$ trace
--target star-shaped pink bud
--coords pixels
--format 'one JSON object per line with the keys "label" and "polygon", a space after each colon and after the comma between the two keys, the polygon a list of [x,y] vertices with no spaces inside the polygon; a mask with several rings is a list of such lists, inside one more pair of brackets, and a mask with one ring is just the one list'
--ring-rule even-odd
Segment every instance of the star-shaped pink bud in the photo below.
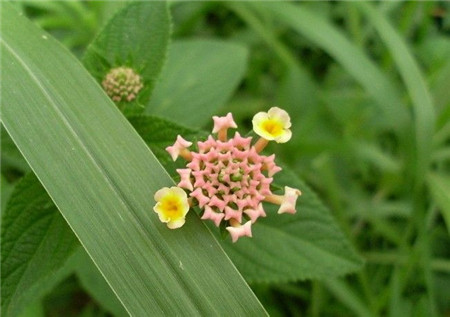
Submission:
{"label": "star-shaped pink bud", "polygon": [[208,203],[210,199],[206,196],[203,193],[201,188],[197,188],[192,192],[191,192],[190,196],[196,198],[199,204],[199,207],[202,208]]}
{"label": "star-shaped pink bud", "polygon": [[206,219],[212,220],[217,227],[219,227],[220,223],[224,217],[224,213],[219,213],[214,211],[210,206],[207,205],[206,204],[204,213],[201,218],[203,220],[208,220]]}
{"label": "star-shaped pink bud", "polygon": [[192,170],[190,169],[179,169],[175,170],[177,171],[181,178],[180,182],[178,183],[178,187],[184,188],[189,190],[190,191],[194,190],[193,189],[192,183],[190,179],[191,174]]}
{"label": "star-shaped pink bud", "polygon": [[245,236],[252,237],[251,226],[251,221],[247,221],[243,226],[238,223],[234,225],[225,228],[228,232],[229,231],[233,243],[235,242],[241,237]]}
{"label": "star-shaped pink bud", "polygon": [[296,213],[296,209],[295,209],[297,197],[301,195],[301,194],[300,190],[286,186],[285,187],[285,193],[278,211],[278,214],[286,213],[290,213],[292,214]]}
{"label": "star-shaped pink bud", "polygon": [[259,204],[257,208],[253,209],[245,209],[243,212],[249,216],[252,223],[256,223],[254,222],[260,217],[266,217],[266,213],[264,211],[262,204]]}
{"label": "star-shaped pink bud", "polygon": [[213,128],[212,133],[218,133],[218,139],[222,141],[226,141],[227,137],[227,130],[230,128],[237,128],[237,124],[235,123],[231,113],[228,113],[227,115],[223,117],[213,116],[214,123],[214,127]]}
{"label": "star-shaped pink bud", "polygon": [[166,151],[170,154],[174,162],[180,155],[187,159],[191,156],[190,152],[186,149],[192,145],[192,142],[190,142],[186,140],[179,135],[178,134],[176,142],[171,146],[167,147],[166,146]]}
{"label": "star-shaped pink bud", "polygon": [[271,177],[278,172],[282,170],[282,168],[276,165],[274,161],[275,157],[275,154],[272,154],[265,159],[264,164],[264,168],[268,170],[268,176]]}

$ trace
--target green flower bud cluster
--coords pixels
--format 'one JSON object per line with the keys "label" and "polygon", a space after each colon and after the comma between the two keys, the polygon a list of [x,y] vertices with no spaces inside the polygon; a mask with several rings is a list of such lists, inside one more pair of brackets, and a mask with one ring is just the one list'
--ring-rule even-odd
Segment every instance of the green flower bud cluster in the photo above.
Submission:
{"label": "green flower bud cluster", "polygon": [[102,86],[108,95],[113,101],[118,102],[125,101],[129,102],[135,99],[140,90],[143,88],[143,84],[141,78],[133,69],[126,67],[120,67],[111,69],[102,82]]}

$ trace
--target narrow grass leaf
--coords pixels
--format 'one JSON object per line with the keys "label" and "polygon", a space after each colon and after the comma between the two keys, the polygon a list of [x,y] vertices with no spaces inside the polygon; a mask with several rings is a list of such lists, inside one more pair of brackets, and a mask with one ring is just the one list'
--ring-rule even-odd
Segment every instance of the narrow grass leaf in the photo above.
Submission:
{"label": "narrow grass leaf", "polygon": [[430,172],[427,177],[427,182],[429,186],[430,192],[442,215],[446,224],[447,229],[450,234],[450,177],[449,175],[434,173]]}
{"label": "narrow grass leaf", "polygon": [[402,101],[401,96],[394,82],[377,67],[358,46],[349,41],[338,29],[328,22],[314,13],[309,11],[306,7],[287,2],[269,2],[253,3],[249,2],[248,5],[252,6],[254,10],[259,10],[263,9],[271,13],[275,19],[281,23],[290,27],[301,34],[309,40],[323,49],[344,67],[365,89],[376,101],[378,106],[384,117],[388,121],[390,126],[399,134],[403,134],[405,128],[408,124],[410,119],[406,108],[402,107]]}
{"label": "narrow grass leaf", "polygon": [[188,213],[186,226],[178,230],[168,230],[152,210],[154,193],[163,186],[171,186],[173,182],[138,135],[93,79],[74,57],[53,39],[17,13],[7,4],[2,5],[1,65],[3,77],[2,86],[2,106],[2,121],[7,131],[90,256],[129,313],[136,316],[161,315],[229,315],[266,315],[263,308],[219,245],[194,213]]}
{"label": "narrow grass leaf", "polygon": [[398,68],[398,70],[406,86],[412,102],[414,118],[416,157],[415,172],[416,186],[420,186],[424,180],[430,159],[430,155],[432,148],[432,138],[434,133],[435,113],[433,102],[426,83],[419,68],[417,63],[400,34],[394,29],[382,13],[377,10],[370,4],[361,2],[356,4],[372,23],[389,50]]}
{"label": "narrow grass leaf", "polygon": [[375,316],[365,304],[345,281],[343,281],[336,279],[329,279],[322,282],[328,290],[346,306],[358,316],[362,316],[366,317]]}

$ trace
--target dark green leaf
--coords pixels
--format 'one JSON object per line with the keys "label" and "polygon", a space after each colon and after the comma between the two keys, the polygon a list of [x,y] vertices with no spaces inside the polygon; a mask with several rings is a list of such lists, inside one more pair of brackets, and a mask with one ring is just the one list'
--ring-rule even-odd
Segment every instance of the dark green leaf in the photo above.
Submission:
{"label": "dark green leaf", "polygon": [[278,215],[276,206],[267,204],[266,208],[267,218],[260,218],[252,227],[253,239],[242,238],[235,245],[226,240],[224,244],[225,249],[241,272],[249,282],[256,282],[277,283],[309,279],[321,279],[333,277],[357,271],[361,267],[362,261],[336,224],[329,211],[319,200],[310,188],[284,166],[277,179],[277,183],[300,189],[302,193],[297,202],[297,213],[293,215],[289,214]]}
{"label": "dark green leaf", "polygon": [[81,247],[74,258],[73,256],[74,265],[77,276],[82,286],[102,307],[112,313],[115,317],[128,316],[128,314],[97,268],[88,255]]}
{"label": "dark green leaf", "polygon": [[15,188],[2,219],[1,246],[2,250],[1,269],[1,283],[2,313],[6,316],[16,316],[25,305],[40,298],[46,292],[58,283],[67,273],[61,268],[78,245],[78,241],[40,183],[33,174],[29,174],[18,183]]}
{"label": "dark green leaf", "polygon": [[110,69],[122,66],[132,67],[143,79],[144,87],[139,93],[137,99],[131,102],[121,102],[120,107],[123,107],[126,113],[138,113],[143,111],[149,99],[155,83],[159,75],[165,60],[170,34],[170,18],[166,1],[151,1],[149,2],[137,2],[127,6],[115,15],[88,48],[83,60],[89,71],[101,82]]}

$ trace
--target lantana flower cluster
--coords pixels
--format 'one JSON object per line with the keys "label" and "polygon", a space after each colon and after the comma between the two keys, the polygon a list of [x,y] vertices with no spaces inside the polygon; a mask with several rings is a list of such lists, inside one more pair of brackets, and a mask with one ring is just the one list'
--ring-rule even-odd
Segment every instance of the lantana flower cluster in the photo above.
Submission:
{"label": "lantana flower cluster", "polygon": [[253,137],[243,137],[236,131],[232,137],[228,139],[228,129],[237,127],[230,112],[224,117],[213,116],[214,127],[210,136],[204,141],[197,141],[196,150],[190,149],[193,144],[179,135],[173,145],[166,148],[174,161],[181,157],[187,161],[186,168],[177,169],[180,179],[177,187],[163,188],[155,194],[156,205],[153,210],[158,213],[160,220],[172,229],[179,228],[184,224],[186,215],[189,210],[189,206],[198,205],[203,211],[201,219],[210,220],[218,227],[224,223],[227,230],[230,234],[233,242],[244,236],[252,237],[251,228],[258,218],[266,216],[263,206],[263,202],[278,204],[279,208],[278,213],[295,213],[296,200],[301,193],[298,189],[285,186],[284,195],[277,195],[273,194],[270,187],[274,175],[282,169],[275,162],[275,155],[265,156],[260,153],[271,140],[281,144],[291,139],[290,118],[287,112],[277,107],[273,107],[267,113],[261,112],[255,115],[252,122],[254,132],[261,137],[253,143]]}
{"label": "lantana flower cluster", "polygon": [[116,102],[120,102],[125,101],[129,102],[135,99],[140,90],[143,88],[142,78],[131,68],[122,66],[122,67],[113,68],[107,73],[103,81],[102,80],[102,85],[105,91],[112,100]]}

